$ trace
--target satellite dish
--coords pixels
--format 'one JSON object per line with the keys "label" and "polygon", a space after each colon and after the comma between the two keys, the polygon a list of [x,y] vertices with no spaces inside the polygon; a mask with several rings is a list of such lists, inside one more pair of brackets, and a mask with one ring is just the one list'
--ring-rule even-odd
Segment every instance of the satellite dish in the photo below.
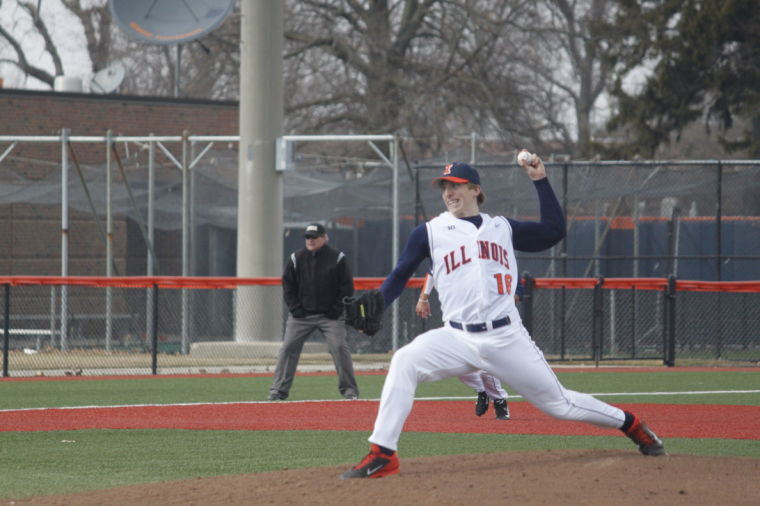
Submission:
{"label": "satellite dish", "polygon": [[126,76],[126,70],[124,65],[119,59],[117,61],[95,73],[90,82],[90,90],[95,93],[107,94],[116,90]]}
{"label": "satellite dish", "polygon": [[169,45],[193,40],[202,36],[218,27],[230,13],[234,6],[235,0],[109,0],[111,11],[119,26],[129,37],[152,44]]}

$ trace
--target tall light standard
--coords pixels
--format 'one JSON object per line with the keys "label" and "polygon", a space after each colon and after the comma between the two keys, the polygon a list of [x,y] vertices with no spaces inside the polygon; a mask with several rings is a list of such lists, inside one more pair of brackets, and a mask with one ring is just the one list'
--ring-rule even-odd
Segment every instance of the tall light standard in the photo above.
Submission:
{"label": "tall light standard", "polygon": [[[249,0],[241,2],[241,50],[239,128],[240,139],[239,148],[237,257],[237,277],[279,276],[282,268],[282,232],[283,228],[281,175],[276,170],[276,139],[282,134],[283,114],[282,54],[283,40],[283,2],[267,0]],[[240,287],[237,292],[235,338],[236,342],[267,341],[280,341],[282,325],[282,300],[278,291],[266,286]]]}

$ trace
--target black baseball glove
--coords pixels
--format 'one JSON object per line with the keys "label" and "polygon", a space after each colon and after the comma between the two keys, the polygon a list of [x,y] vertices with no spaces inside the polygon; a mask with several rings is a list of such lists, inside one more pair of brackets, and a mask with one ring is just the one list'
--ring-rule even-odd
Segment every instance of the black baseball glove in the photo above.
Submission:
{"label": "black baseball glove", "polygon": [[372,336],[382,328],[382,316],[384,309],[384,298],[382,293],[376,290],[372,290],[363,293],[357,297],[346,297],[342,300],[346,311],[346,322],[356,329],[370,336]]}

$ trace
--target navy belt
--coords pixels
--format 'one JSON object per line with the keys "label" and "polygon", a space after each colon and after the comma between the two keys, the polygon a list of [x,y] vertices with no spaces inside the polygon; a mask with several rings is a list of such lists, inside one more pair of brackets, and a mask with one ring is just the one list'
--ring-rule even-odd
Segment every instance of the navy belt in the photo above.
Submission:
{"label": "navy belt", "polygon": [[[467,324],[463,324],[459,322],[453,321],[449,321],[450,326],[457,329],[461,330],[465,330],[469,332],[483,332],[489,330],[488,322],[481,323]],[[490,322],[491,326],[491,329],[495,329],[503,327],[509,325],[511,322],[509,316],[504,318],[500,319]]]}

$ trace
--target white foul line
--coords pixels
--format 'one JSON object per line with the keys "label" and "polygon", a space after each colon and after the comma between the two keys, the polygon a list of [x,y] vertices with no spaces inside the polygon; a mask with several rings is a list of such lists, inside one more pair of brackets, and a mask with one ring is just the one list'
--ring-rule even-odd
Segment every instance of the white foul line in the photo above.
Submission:
{"label": "white foul line", "polygon": [[[103,405],[75,406],[0,409],[0,413],[11,412],[49,410],[105,409],[151,407],[207,406],[230,405],[241,404],[245,405],[289,403],[351,402],[358,402],[354,400],[321,399],[317,400],[285,401],[237,401],[154,404]],[[609,396],[662,396],[685,395],[733,394],[760,393],[760,390],[716,390],[710,391],[662,392],[630,392],[596,393],[588,394],[596,397]],[[471,400],[474,396],[443,396],[441,397],[415,397],[415,400],[429,401],[444,400]],[[361,401],[380,401],[379,397],[372,399],[361,399]],[[516,399],[523,396],[510,394],[509,399]]]}

